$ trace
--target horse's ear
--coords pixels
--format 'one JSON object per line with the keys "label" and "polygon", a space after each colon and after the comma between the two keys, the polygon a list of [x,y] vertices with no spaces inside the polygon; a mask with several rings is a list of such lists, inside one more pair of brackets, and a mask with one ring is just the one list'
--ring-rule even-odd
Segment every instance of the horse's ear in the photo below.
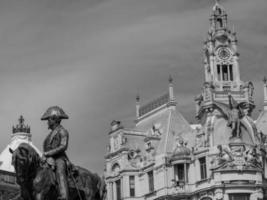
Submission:
{"label": "horse's ear", "polygon": [[13,151],[10,147],[9,150],[9,151],[12,155],[14,153],[14,149]]}

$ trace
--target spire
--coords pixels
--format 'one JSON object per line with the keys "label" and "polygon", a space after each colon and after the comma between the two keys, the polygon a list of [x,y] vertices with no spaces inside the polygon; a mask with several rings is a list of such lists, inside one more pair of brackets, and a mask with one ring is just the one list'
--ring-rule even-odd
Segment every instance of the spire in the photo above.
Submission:
{"label": "spire", "polygon": [[220,0],[215,0],[215,4],[213,8],[214,12],[216,9],[217,7],[218,9],[218,7],[223,9],[224,12],[225,10],[221,4],[220,5]]}
{"label": "spire", "polygon": [[210,29],[214,32],[215,30],[215,32],[226,29],[227,27],[227,16],[226,12],[224,8],[219,2],[219,0],[215,0],[215,5],[213,6],[211,18],[210,19],[211,25]]}
{"label": "spire", "polygon": [[169,97],[170,101],[174,101],[175,100],[174,96],[173,85],[173,79],[171,75],[169,75]]}
{"label": "spire", "polygon": [[264,86],[263,84],[264,88],[264,110],[267,110],[267,78],[265,77],[264,76],[263,82]]}
{"label": "spire", "polygon": [[140,97],[139,92],[136,97],[136,118],[138,119],[140,115],[139,116],[140,102]]}
{"label": "spire", "polygon": [[18,120],[19,121],[19,125],[18,123],[15,127],[13,125],[12,130],[13,134],[20,133],[30,133],[30,126],[24,124],[24,120],[25,121],[22,115],[21,115]]}

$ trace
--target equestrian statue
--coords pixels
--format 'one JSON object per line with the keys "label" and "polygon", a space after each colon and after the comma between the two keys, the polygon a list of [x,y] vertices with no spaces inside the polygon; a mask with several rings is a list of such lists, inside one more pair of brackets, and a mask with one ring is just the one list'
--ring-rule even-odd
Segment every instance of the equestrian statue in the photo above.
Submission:
{"label": "equestrian statue", "polygon": [[63,110],[63,109],[57,106],[52,107],[48,108],[41,118],[41,120],[47,120],[48,127],[51,131],[44,140],[43,149],[43,154],[40,158],[39,154],[28,144],[24,143],[20,144],[16,150],[9,149],[12,154],[12,163],[15,169],[17,182],[20,187],[20,193],[14,200],[70,200],[105,200],[106,190],[104,179],[93,173],[83,168],[73,165],[69,160],[66,151],[68,147],[69,133],[61,124],[61,119],[68,119],[68,115]]}

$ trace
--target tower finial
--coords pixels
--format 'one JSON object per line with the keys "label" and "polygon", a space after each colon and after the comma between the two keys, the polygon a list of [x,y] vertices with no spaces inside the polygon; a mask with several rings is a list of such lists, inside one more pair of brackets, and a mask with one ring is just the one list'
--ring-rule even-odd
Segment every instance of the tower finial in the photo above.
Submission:
{"label": "tower finial", "polygon": [[175,101],[173,87],[173,79],[170,73],[169,78],[169,97],[170,101]]}
{"label": "tower finial", "polygon": [[140,98],[139,91],[136,96],[136,117],[137,121],[140,115],[140,111],[139,113],[140,107]]}
{"label": "tower finial", "polygon": [[173,83],[173,79],[171,75],[169,75],[169,83],[172,84]]}
{"label": "tower finial", "polygon": [[265,84],[267,83],[267,79],[266,76],[264,76],[263,81],[264,85]]}
{"label": "tower finial", "polygon": [[23,125],[25,120],[24,119],[22,115],[21,115],[19,119],[19,124],[22,125]]}
{"label": "tower finial", "polygon": [[24,124],[25,119],[23,119],[25,118],[21,115],[18,120],[19,124],[18,124],[14,127],[13,125],[13,134],[20,132],[25,133],[30,133],[30,126]]}
{"label": "tower finial", "polygon": [[136,102],[140,102],[140,97],[139,93],[137,93],[136,98]]}

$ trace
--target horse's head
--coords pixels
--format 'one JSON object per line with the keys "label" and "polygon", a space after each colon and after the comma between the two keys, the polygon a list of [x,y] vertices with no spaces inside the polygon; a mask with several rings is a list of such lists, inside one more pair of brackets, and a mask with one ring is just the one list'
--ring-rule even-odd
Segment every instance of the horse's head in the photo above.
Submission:
{"label": "horse's head", "polygon": [[[33,180],[34,177],[37,169],[39,167],[40,159],[39,155],[37,153],[30,145],[26,143],[21,143],[15,151],[13,151],[12,158],[12,165],[14,166],[16,174],[17,182],[19,184],[23,184],[28,183]],[[12,152],[12,150],[9,151]]]}

